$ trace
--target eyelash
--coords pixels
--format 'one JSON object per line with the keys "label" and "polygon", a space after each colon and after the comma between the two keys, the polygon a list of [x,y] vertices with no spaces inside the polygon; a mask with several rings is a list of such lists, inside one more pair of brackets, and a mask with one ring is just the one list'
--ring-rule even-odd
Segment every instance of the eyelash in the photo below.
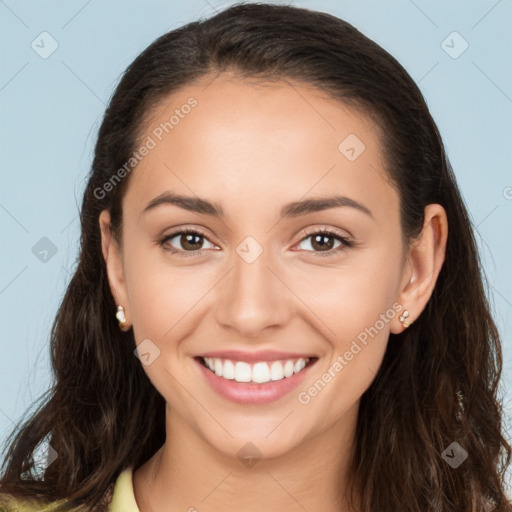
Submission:
{"label": "eyelash", "polygon": [[[325,228],[309,232],[298,242],[300,243],[314,235],[322,235],[331,237],[336,239],[342,243],[340,247],[331,249],[328,251],[305,251],[308,252],[312,252],[319,256],[324,257],[333,256],[338,252],[346,248],[353,247],[354,244],[350,240],[327,228]],[[206,250],[202,249],[194,251],[184,251],[175,249],[171,247],[164,247],[166,242],[174,238],[179,235],[190,234],[195,234],[209,241],[208,237],[207,237],[197,230],[190,228],[185,228],[165,236],[157,242],[158,244],[173,254],[180,254],[180,256],[187,257],[196,255],[200,255]]]}

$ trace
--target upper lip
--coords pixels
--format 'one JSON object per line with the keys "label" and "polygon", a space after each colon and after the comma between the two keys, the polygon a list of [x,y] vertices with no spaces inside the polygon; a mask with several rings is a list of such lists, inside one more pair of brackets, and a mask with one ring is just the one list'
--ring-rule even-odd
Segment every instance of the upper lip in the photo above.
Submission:
{"label": "upper lip", "polygon": [[284,360],[294,360],[304,358],[315,358],[316,356],[312,355],[278,351],[266,350],[255,352],[249,352],[238,350],[230,350],[228,351],[212,351],[201,355],[200,357],[207,358],[214,358],[241,361],[249,363]]}

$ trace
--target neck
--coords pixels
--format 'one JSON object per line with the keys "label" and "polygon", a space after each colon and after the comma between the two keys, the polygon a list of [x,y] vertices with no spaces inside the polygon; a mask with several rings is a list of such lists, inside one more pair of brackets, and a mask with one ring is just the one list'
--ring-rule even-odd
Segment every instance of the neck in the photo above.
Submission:
{"label": "neck", "polygon": [[141,512],[173,511],[205,512],[209,511],[226,512],[235,510],[254,511],[304,511],[321,510],[325,512],[344,512],[349,510],[345,500],[347,475],[353,451],[357,411],[357,406],[344,416],[331,428],[307,439],[285,454],[271,458],[251,459],[244,460],[218,451],[167,409],[166,422],[167,441],[154,456],[134,472],[133,479],[135,497]]}

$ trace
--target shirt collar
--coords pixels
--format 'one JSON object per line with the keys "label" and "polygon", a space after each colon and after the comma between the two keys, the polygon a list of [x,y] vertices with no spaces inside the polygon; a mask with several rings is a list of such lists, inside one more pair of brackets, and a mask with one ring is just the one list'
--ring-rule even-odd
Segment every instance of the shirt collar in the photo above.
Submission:
{"label": "shirt collar", "polygon": [[113,494],[112,500],[109,507],[108,512],[140,512],[135,499],[133,487],[133,482],[132,478],[133,466],[130,466],[121,472],[116,481]]}

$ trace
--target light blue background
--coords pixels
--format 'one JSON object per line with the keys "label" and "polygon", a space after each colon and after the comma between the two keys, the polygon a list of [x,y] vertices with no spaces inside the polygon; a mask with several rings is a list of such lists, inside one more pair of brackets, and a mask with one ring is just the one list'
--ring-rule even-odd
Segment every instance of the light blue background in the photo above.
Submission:
{"label": "light blue background", "polygon": [[[160,34],[233,3],[209,0],[179,1],[143,1],[109,0],[53,1],[1,0],[0,5],[0,67],[1,143],[0,222],[1,230],[0,283],[1,354],[0,363],[0,443],[25,410],[50,384],[48,332],[77,257],[79,234],[78,210],[100,120],[107,102],[123,69]],[[504,393],[512,382],[512,274],[511,270],[512,234],[512,172],[511,116],[512,112],[512,2],[508,0],[450,1],[402,0],[312,1],[295,1],[293,5],[326,11],[349,21],[395,56],[419,84],[439,127],[475,227],[490,285],[490,298],[504,345]],[[467,50],[455,60],[440,47],[443,40],[455,30],[470,44]],[[31,43],[45,30],[58,42],[58,48],[48,59],[42,59],[31,47]],[[48,237],[59,251],[44,264],[31,251],[41,237]],[[508,412],[512,406],[508,391],[504,401]]]}

